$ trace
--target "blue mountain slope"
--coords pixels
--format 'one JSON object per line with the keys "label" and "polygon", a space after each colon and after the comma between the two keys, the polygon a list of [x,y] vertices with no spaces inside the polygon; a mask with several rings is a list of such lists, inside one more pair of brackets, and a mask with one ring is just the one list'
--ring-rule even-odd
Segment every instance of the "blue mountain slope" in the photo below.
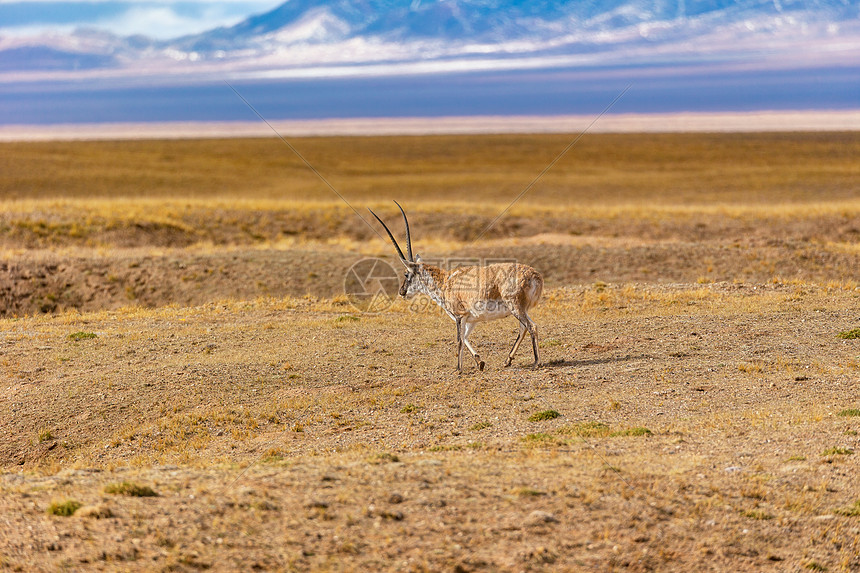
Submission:
{"label": "blue mountain slope", "polygon": [[304,16],[314,11],[325,10],[349,26],[352,35],[378,35],[386,37],[426,37],[456,39],[478,39],[486,35],[496,36],[501,33],[524,35],[530,32],[528,25],[535,22],[570,24],[602,29],[646,23],[667,22],[715,15],[725,22],[759,16],[778,17],[801,13],[810,14],[836,21],[860,17],[857,0],[819,0],[815,1],[781,0],[621,0],[569,2],[523,2],[503,0],[290,0],[272,11],[250,18],[236,26],[201,35],[200,39],[217,32],[233,38],[257,36],[273,32],[295,23]]}
{"label": "blue mountain slope", "polygon": [[[786,59],[804,51],[806,43],[826,41],[845,53],[845,45],[860,47],[860,0],[585,0],[569,2],[497,0],[290,0],[272,10],[249,18],[239,24],[173,40],[157,42],[141,38],[116,38],[113,48],[100,47],[99,58],[88,59],[80,48],[64,57],[60,44],[0,53],[0,69],[55,69],[73,61],[88,67],[110,63],[105,54],[120,56],[123,62],[161,58],[166,61],[181,54],[194,54],[188,61],[230,62],[253,66],[256,59],[273,57],[281,67],[395,61],[484,57],[506,58],[533,55],[592,55],[592,65],[601,65],[600,53],[609,66],[629,58],[643,63],[653,56],[663,63],[694,58],[710,58],[739,53],[785,54]],[[364,42],[373,48],[354,54],[345,42]]]}

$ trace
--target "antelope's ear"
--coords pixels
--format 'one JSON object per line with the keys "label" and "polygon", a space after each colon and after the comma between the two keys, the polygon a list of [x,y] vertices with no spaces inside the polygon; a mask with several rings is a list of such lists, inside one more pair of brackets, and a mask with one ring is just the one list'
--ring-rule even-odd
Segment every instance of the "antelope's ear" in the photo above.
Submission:
{"label": "antelope's ear", "polygon": [[413,271],[417,269],[419,263],[415,262],[411,262],[405,259],[401,258],[400,260],[403,265],[409,270]]}
{"label": "antelope's ear", "polygon": [[415,254],[415,263],[420,264],[422,263],[422,260],[420,255],[419,254]]}

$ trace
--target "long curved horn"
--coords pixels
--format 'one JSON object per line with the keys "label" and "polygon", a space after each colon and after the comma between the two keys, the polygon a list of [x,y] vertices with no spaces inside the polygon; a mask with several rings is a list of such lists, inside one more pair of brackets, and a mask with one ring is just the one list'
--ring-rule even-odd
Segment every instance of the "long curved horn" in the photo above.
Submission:
{"label": "long curved horn", "polygon": [[394,201],[400,210],[403,216],[405,224],[406,229],[407,249],[408,259],[410,262],[414,262],[411,241],[411,237],[409,225],[408,220],[405,213],[403,209],[397,201]]}
{"label": "long curved horn", "polygon": [[387,233],[393,244],[401,260],[405,261],[412,262],[410,259],[406,259],[403,254],[400,248],[391,232],[385,223],[369,208],[368,209],[371,213],[382,225]]}

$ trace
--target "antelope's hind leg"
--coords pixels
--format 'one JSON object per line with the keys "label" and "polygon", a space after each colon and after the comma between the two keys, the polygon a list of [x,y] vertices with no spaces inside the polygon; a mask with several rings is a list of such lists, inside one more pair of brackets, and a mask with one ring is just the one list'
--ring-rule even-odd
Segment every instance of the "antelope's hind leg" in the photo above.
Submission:
{"label": "antelope's hind leg", "polygon": [[537,367],[540,362],[540,355],[537,330],[537,326],[531,319],[525,311],[521,313],[511,313],[520,321],[520,330],[519,335],[509,356],[506,366],[510,364],[516,351],[524,336],[525,331],[529,332],[532,342],[535,360],[532,366]]}
{"label": "antelope's hind leg", "polygon": [[537,328],[535,323],[526,314],[526,318],[528,321],[530,326],[529,331],[531,336],[535,360],[533,364],[534,369],[538,367],[540,363],[540,355],[538,337]]}
{"label": "antelope's hind leg", "polygon": [[523,339],[527,329],[523,322],[518,320],[519,329],[517,337],[506,361],[505,362],[504,367],[507,367],[511,365],[515,354],[519,346]]}
{"label": "antelope's hind leg", "polygon": [[485,363],[478,354],[469,342],[468,337],[476,324],[472,322],[466,322],[462,324],[462,343],[468,348],[474,359],[479,370],[483,371],[485,367]]}

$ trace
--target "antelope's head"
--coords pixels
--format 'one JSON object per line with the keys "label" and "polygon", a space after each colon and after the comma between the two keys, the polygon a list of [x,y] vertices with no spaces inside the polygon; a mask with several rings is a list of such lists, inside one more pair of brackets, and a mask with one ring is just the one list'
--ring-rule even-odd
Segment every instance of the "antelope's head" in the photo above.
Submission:
{"label": "antelope's head", "polygon": [[416,294],[421,292],[419,277],[423,264],[419,255],[413,256],[410,230],[408,220],[402,207],[395,201],[403,216],[406,230],[407,252],[408,257],[404,255],[393,235],[387,226],[373,211],[369,209],[371,213],[382,225],[387,233],[395,248],[400,260],[406,268],[403,282],[399,291],[400,296],[407,299],[411,298]]}

